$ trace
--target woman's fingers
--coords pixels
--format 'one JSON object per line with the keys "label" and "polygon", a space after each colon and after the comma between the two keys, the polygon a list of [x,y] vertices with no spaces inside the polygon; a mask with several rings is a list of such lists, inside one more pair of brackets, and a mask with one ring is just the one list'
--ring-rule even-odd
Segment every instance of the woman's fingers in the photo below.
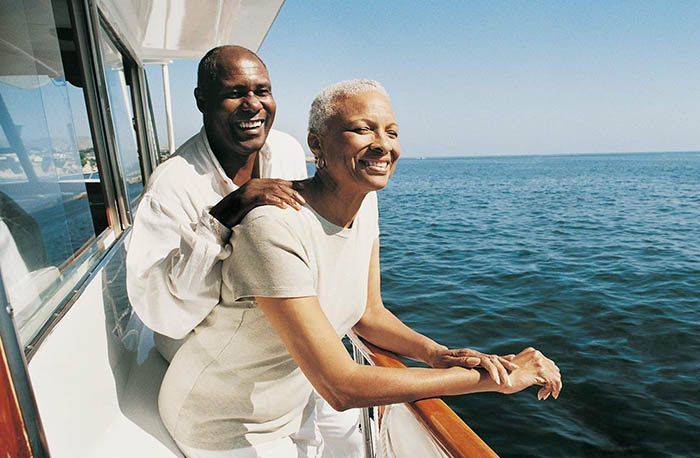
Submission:
{"label": "woman's fingers", "polygon": [[515,377],[518,391],[532,385],[538,385],[541,387],[538,391],[538,399],[543,400],[551,396],[556,399],[560,394],[562,387],[561,374],[559,369],[553,361],[546,357],[539,351],[533,348],[527,348],[517,355],[515,359],[520,365],[521,369],[514,371],[511,378]]}
{"label": "woman's fingers", "polygon": [[496,384],[501,385],[501,377],[498,369],[488,357],[486,357],[481,359],[481,365],[489,374]]}
{"label": "woman's fingers", "polygon": [[509,372],[518,368],[518,365],[504,358],[497,355],[478,353],[480,361],[479,365],[487,370],[487,371],[496,384],[500,385],[503,384],[510,386],[511,384],[509,376]]}
{"label": "woman's fingers", "polygon": [[441,354],[438,364],[433,364],[433,367],[441,367],[460,366],[468,368],[473,368],[479,366],[486,370],[493,381],[499,385],[511,386],[509,372],[518,369],[519,365],[512,360],[516,355],[501,356],[490,354],[486,354],[467,348],[457,349],[446,350]]}
{"label": "woman's fingers", "polygon": [[519,367],[516,363],[512,362],[512,358],[516,357],[514,356],[516,355],[508,355],[506,356],[499,356],[498,359],[502,366],[506,368],[507,370],[512,371],[518,368]]}

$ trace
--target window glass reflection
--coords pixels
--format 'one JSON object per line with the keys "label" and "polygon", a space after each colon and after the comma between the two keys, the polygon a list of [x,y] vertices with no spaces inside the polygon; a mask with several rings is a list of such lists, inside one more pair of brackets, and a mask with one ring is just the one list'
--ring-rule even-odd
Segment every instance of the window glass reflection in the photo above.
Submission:
{"label": "window glass reflection", "polygon": [[159,142],[158,158],[158,163],[165,161],[170,157],[168,138],[163,81],[162,64],[148,64],[144,66],[150,94],[150,99],[152,103],[152,114]]}
{"label": "window glass reflection", "polygon": [[115,137],[119,153],[121,166],[130,207],[134,212],[143,188],[142,172],[139,160],[137,139],[133,125],[133,113],[130,88],[127,84],[123,57],[105,31],[101,29],[100,37],[106,82]]}
{"label": "window glass reflection", "polygon": [[75,50],[66,0],[55,0],[53,4],[40,0],[9,0],[0,3],[0,145],[0,272],[7,297],[15,309],[17,323],[22,340],[25,344],[40,328],[58,304],[72,289],[80,261],[96,255],[98,250],[92,241],[107,225],[105,207],[91,207],[91,200],[103,200],[97,173],[97,189],[89,189],[84,172],[88,163],[92,175],[94,156],[77,59],[71,59],[69,53]]}

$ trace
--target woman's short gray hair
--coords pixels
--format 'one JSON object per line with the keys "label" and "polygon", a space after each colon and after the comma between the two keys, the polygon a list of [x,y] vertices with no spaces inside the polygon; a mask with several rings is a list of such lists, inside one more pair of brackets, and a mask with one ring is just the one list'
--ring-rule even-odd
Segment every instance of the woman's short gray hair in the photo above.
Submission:
{"label": "woman's short gray hair", "polygon": [[324,89],[317,95],[312,103],[309,116],[308,131],[319,134],[324,133],[328,122],[338,111],[337,107],[335,103],[338,99],[346,98],[360,93],[369,92],[377,92],[389,98],[388,94],[381,84],[375,80],[363,79],[353,79],[336,83]]}

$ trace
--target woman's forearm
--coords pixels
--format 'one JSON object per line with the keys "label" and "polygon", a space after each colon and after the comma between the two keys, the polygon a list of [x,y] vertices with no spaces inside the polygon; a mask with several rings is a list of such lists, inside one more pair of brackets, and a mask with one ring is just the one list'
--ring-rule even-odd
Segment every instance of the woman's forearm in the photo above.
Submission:
{"label": "woman's forearm", "polygon": [[487,374],[478,370],[455,367],[444,369],[418,368],[388,368],[369,366],[354,365],[329,384],[330,390],[326,393],[321,392],[322,396],[337,410],[407,402],[430,397],[446,396],[499,390],[499,388]]}
{"label": "woman's forearm", "polygon": [[368,308],[364,316],[353,328],[354,332],[374,345],[414,360],[431,364],[433,355],[439,350],[447,348],[424,335],[408,327],[392,313],[381,304]]}

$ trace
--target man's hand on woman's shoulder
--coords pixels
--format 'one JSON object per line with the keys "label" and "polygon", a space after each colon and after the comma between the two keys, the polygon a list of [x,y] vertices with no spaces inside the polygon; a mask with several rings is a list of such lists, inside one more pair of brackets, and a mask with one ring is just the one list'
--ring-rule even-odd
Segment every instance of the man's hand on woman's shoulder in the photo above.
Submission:
{"label": "man's hand on woman's shoulder", "polygon": [[237,224],[254,208],[265,205],[273,205],[283,209],[290,206],[298,210],[306,202],[298,191],[303,189],[303,183],[299,181],[291,181],[279,179],[259,178],[254,178],[245,183],[236,190],[227,195],[210,210],[210,214],[225,226],[231,228]]}

